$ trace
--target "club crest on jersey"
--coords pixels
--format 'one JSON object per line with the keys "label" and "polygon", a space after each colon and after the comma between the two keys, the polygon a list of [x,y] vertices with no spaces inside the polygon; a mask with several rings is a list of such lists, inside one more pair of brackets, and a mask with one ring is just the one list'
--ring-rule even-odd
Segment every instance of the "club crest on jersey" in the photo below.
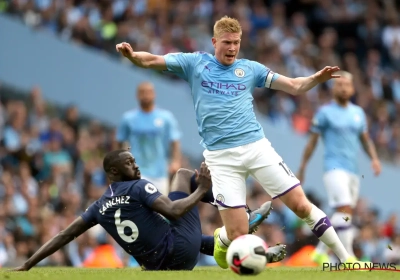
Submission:
{"label": "club crest on jersey", "polygon": [[234,70],[234,74],[238,77],[241,78],[245,76],[245,73],[243,69],[239,68],[238,68]]}
{"label": "club crest on jersey", "polygon": [[356,123],[360,122],[361,119],[359,115],[355,115],[354,118],[355,122],[358,122]]}
{"label": "club crest on jersey", "polygon": [[157,190],[155,186],[149,183],[147,185],[146,183],[145,190],[146,192],[150,194],[153,194],[157,192]]}

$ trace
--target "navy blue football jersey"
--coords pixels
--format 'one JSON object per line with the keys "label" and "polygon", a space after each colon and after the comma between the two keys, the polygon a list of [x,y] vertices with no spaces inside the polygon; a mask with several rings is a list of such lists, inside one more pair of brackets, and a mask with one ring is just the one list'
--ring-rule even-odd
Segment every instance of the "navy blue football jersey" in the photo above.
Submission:
{"label": "navy blue football jersey", "polygon": [[173,237],[169,224],[156,212],[151,209],[151,206],[154,202],[161,194],[156,187],[146,180],[141,179],[132,181],[112,183],[102,197],[91,205],[82,216],[84,221],[93,225],[100,224],[126,252],[134,257],[141,266],[148,270],[152,270],[159,269],[172,249]]}

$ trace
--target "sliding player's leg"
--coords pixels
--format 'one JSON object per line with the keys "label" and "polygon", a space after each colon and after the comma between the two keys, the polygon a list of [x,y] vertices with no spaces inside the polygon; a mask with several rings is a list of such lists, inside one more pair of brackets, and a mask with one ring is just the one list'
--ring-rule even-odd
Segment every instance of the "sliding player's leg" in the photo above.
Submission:
{"label": "sliding player's leg", "polygon": [[[210,253],[212,247],[214,252],[214,237],[204,236],[202,235],[200,219],[197,207],[196,206],[178,220],[170,221],[171,226],[174,232],[174,254],[170,262],[165,266],[172,270],[191,270],[197,263],[199,252]],[[177,200],[187,197],[194,189],[190,187],[193,185],[193,179],[194,172],[186,169],[180,169],[175,175],[172,181],[169,197],[172,200]],[[265,212],[271,208],[270,204],[264,205],[249,215],[254,219],[253,225],[259,223],[259,219],[264,220],[263,210]],[[244,210],[246,230],[244,234],[248,233],[248,227],[249,220],[245,210],[242,208]],[[216,231],[221,231],[221,228]]]}
{"label": "sliding player's leg", "polygon": [[[192,270],[197,263],[201,246],[202,238],[202,232],[198,208],[196,206],[190,210],[184,215],[178,219],[169,221],[174,235],[174,253],[169,259],[166,267],[171,270]],[[179,169],[177,173],[175,174],[171,184],[171,191],[169,194],[169,198],[173,201],[185,198],[189,196],[191,192],[190,182],[194,172],[187,169]]]}
{"label": "sliding player's leg", "polygon": [[[175,175],[171,184],[171,192],[169,196],[171,200],[182,199],[187,195],[195,191],[197,187],[197,183],[195,181],[195,172],[187,169],[180,169]],[[244,233],[254,233],[257,229],[258,225],[267,218],[272,208],[271,206],[271,202],[269,201],[260,206],[261,207],[253,211],[247,210],[245,212],[245,218],[247,231]],[[199,236],[199,232],[201,237],[201,227],[197,207],[190,211],[184,216],[182,221],[171,221],[172,226],[182,227],[184,228],[183,232],[190,232],[191,235]],[[208,252],[207,248],[214,248],[214,237],[203,236],[202,241],[202,245],[203,251]],[[205,196],[202,201],[208,203],[214,204],[214,198],[211,193],[208,192]],[[216,230],[216,232],[220,232],[222,229],[222,234],[228,235],[224,227]],[[222,256],[226,263],[225,255]],[[226,255],[226,250],[222,250],[223,252]],[[199,228],[198,232],[195,230]]]}

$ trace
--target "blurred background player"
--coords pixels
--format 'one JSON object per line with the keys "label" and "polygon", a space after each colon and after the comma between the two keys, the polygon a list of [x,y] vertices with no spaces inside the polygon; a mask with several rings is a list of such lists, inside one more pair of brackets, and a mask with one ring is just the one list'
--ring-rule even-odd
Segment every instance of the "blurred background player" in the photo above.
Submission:
{"label": "blurred background player", "polygon": [[307,199],[299,181],[268,141],[260,124],[257,120],[253,108],[253,99],[252,95],[254,88],[269,88],[286,92],[293,95],[301,95],[318,85],[339,76],[332,74],[340,69],[336,66],[327,66],[314,74],[306,77],[291,78],[275,73],[265,66],[255,61],[236,58],[240,50],[242,31],[241,25],[236,19],[225,16],[214,23],[214,35],[212,39],[215,55],[203,52],[187,53],[169,53],[162,56],[140,51],[134,52],[130,44],[124,42],[116,45],[116,49],[138,67],[169,71],[188,81],[191,89],[199,133],[202,138],[201,144],[205,149],[203,153],[206,162],[211,172],[213,185],[212,189],[224,226],[214,232],[215,242],[214,257],[218,265],[224,269],[228,268],[226,257],[227,249],[234,239],[248,232],[248,215],[246,211],[246,190],[245,181],[249,175],[253,176],[273,199],[278,198],[306,223],[317,237],[331,248],[342,262],[350,263],[354,261],[346,251],[332,227],[326,214]]}
{"label": "blurred background player", "polygon": [[[336,73],[342,77],[334,80],[332,89],[333,99],[330,103],[321,107],[314,117],[309,141],[305,149],[298,174],[300,180],[304,185],[305,172],[306,166],[318,142],[319,137],[321,136],[325,147],[324,160],[324,166],[325,172],[323,179],[329,199],[329,204],[335,211],[331,218],[331,222],[347,251],[354,257],[353,247],[354,233],[354,229],[352,225],[352,214],[359,197],[360,182],[358,172],[358,158],[360,143],[371,160],[371,166],[373,171],[376,176],[380,174],[381,170],[381,166],[373,143],[370,139],[368,132],[366,117],[362,108],[350,102],[350,100],[354,93],[353,76],[348,72],[340,71]],[[312,257],[314,261],[321,265],[325,262],[329,262],[329,257],[327,253],[329,249],[320,241]]]}
{"label": "blurred background player", "polygon": [[179,130],[177,121],[171,112],[163,109],[157,108],[155,104],[155,95],[154,86],[149,82],[143,82],[137,88],[137,98],[140,108],[129,111],[124,114],[117,130],[116,138],[121,148],[125,145],[125,141],[129,143],[130,149],[135,156],[138,163],[141,167],[142,173],[142,177],[156,185],[160,192],[164,194],[168,194],[169,188],[169,178],[180,168],[181,164],[180,138],[181,134]]}

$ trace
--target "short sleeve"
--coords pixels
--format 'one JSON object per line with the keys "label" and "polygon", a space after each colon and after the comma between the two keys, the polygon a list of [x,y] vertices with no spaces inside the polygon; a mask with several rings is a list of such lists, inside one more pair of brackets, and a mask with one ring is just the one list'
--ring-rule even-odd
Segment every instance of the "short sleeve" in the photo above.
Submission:
{"label": "short sleeve", "polygon": [[322,109],[321,109],[317,111],[312,120],[311,128],[311,132],[320,134],[321,133],[323,132],[326,126],[326,120],[325,115]]}
{"label": "short sleeve", "polygon": [[169,141],[177,141],[181,138],[181,134],[178,123],[176,119],[172,113],[169,113],[168,116],[168,133]]}
{"label": "short sleeve", "polygon": [[366,132],[368,132],[368,125],[367,118],[365,113],[361,108],[360,112],[361,110],[361,121],[360,134],[362,134]]}
{"label": "short sleeve", "polygon": [[139,198],[140,202],[147,206],[151,208],[152,205],[156,199],[162,195],[158,190],[153,184],[146,180],[140,180],[140,182],[138,182],[139,194]]}
{"label": "short sleeve", "polygon": [[270,88],[273,81],[275,81],[279,76],[279,74],[275,73],[265,66],[260,63],[253,61],[252,60],[252,65],[255,77],[255,81],[256,87],[262,88],[263,87]]}
{"label": "short sleeve", "polygon": [[84,223],[90,224],[93,226],[98,224],[97,219],[97,213],[99,213],[99,209],[95,202],[89,206],[83,214],[81,214],[82,219],[86,222]]}
{"label": "short sleeve", "polygon": [[125,117],[123,117],[120,122],[117,128],[116,134],[116,138],[118,142],[120,142],[127,141],[129,136],[129,127],[127,122],[127,118]]}
{"label": "short sleeve", "polygon": [[177,75],[185,80],[188,80],[193,70],[193,66],[195,62],[197,57],[200,54],[196,53],[170,53],[166,55],[164,55],[164,57],[167,67],[167,71],[173,73]]}

